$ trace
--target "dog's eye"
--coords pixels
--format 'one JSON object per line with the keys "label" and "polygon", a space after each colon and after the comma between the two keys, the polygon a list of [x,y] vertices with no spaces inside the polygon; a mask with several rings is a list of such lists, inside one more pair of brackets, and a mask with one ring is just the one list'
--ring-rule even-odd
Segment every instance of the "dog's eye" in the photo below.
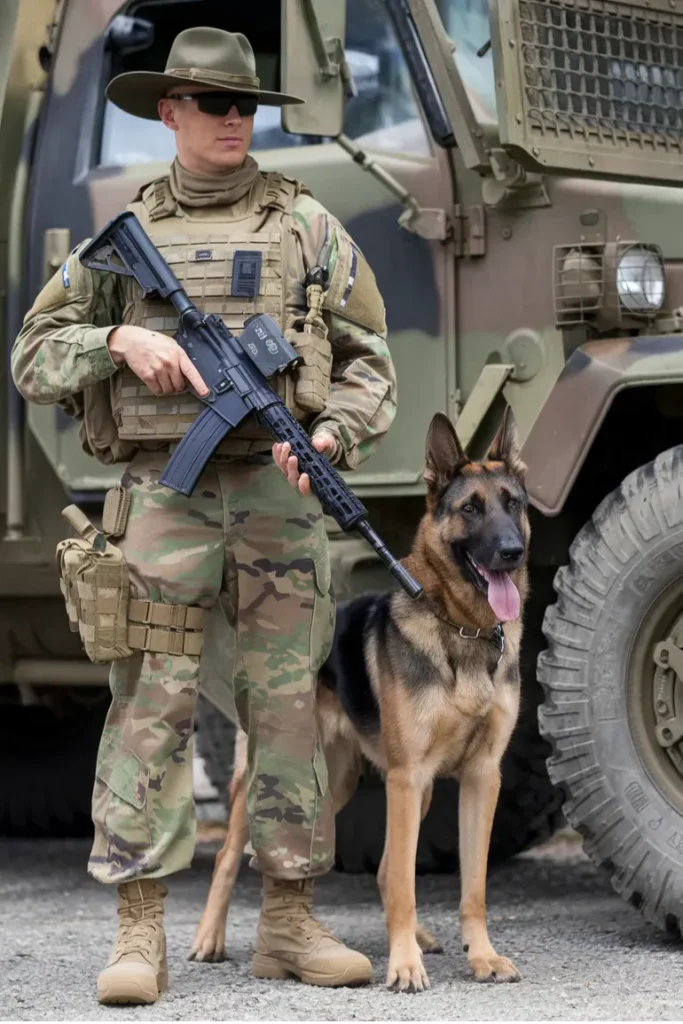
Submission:
{"label": "dog's eye", "polygon": [[518,509],[520,504],[518,500],[514,498],[510,498],[508,501],[508,510],[513,511]]}
{"label": "dog's eye", "polygon": [[476,512],[476,506],[472,502],[468,502],[461,506],[461,511],[466,514],[472,514]]}

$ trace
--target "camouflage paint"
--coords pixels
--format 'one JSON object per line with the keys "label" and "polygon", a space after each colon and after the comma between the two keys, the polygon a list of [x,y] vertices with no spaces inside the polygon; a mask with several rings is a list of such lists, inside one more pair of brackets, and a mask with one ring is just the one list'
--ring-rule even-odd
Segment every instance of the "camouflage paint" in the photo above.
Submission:
{"label": "camouflage paint", "polygon": [[[167,461],[165,453],[137,453],[122,478],[132,497],[126,533],[120,541],[135,593],[150,600],[211,607],[222,592],[236,636],[234,683],[235,701],[242,726],[249,735],[249,776],[247,797],[251,841],[260,871],[273,877],[297,879],[319,875],[330,869],[334,847],[334,820],[325,761],[315,727],[314,675],[331,647],[334,619],[327,540],[320,503],[293,490],[268,456],[210,462],[189,499],[157,483]],[[112,664],[110,679],[112,702],[100,745],[93,805],[95,836],[88,871],[101,882],[114,883],[141,877],[161,877],[189,867],[194,852],[195,818],[192,783],[192,737],[200,658],[140,653]]]}
{"label": "camouflage paint", "polygon": [[[615,339],[588,343],[576,349],[566,362],[552,391],[526,439],[520,455],[528,466],[527,486],[531,502],[545,515],[554,516],[561,510],[574,481],[615,396],[623,389],[655,384],[683,382],[683,335]],[[564,454],[561,463],[557,458],[558,449]]]}

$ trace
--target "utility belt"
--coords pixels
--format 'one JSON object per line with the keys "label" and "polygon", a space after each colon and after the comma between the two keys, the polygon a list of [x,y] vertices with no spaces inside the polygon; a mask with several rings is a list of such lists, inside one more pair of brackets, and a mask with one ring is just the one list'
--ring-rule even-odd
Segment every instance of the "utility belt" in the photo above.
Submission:
{"label": "utility belt", "polygon": [[60,574],[60,583],[71,630],[79,633],[86,653],[92,662],[104,663],[131,656],[137,650],[174,655],[201,655],[206,610],[199,607],[154,602],[131,596],[128,568],[122,553],[108,538],[122,536],[125,531],[130,505],[130,493],[119,484],[107,492],[100,531],[75,504],[61,511],[64,517],[80,536],[61,541],[57,546],[56,553]]}

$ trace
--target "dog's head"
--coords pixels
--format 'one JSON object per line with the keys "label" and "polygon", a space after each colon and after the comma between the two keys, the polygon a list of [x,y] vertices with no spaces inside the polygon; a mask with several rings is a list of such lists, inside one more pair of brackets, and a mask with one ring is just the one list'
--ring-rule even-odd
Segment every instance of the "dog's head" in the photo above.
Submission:
{"label": "dog's head", "polygon": [[432,418],[427,439],[424,477],[428,488],[427,500],[426,533],[430,561],[443,581],[457,572],[474,591],[469,594],[476,604],[475,594],[485,598],[500,623],[519,618],[521,605],[519,589],[520,573],[525,567],[530,537],[527,496],[524,481],[526,468],[520,459],[517,432],[509,406],[486,460],[479,462],[470,460],[464,452],[453,426],[445,415],[438,413]]}

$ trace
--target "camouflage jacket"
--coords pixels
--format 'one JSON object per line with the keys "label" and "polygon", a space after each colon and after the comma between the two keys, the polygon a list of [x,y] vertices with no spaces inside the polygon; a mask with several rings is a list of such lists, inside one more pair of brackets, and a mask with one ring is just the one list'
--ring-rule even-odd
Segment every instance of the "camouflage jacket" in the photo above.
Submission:
{"label": "camouflage jacket", "polygon": [[[125,301],[120,276],[84,268],[77,256],[88,240],[83,241],[48,282],[27,312],[11,353],[12,377],[24,399],[39,404],[57,404],[72,416],[82,420],[88,405],[88,391],[98,388],[118,371],[108,351],[107,340],[112,329],[121,323]],[[331,460],[341,469],[353,469],[374,451],[392,423],[396,410],[396,374],[386,340],[386,328],[379,335],[334,312],[327,313],[333,357],[331,385],[326,407],[309,425],[311,435],[324,428],[335,437],[338,446]],[[294,229],[306,269],[316,264],[326,239],[332,239],[328,267],[331,280],[338,255],[337,238],[349,239],[342,225],[306,192],[297,196],[293,210]],[[85,450],[109,462],[131,455],[128,445],[118,445],[119,455],[103,454],[84,443]]]}

